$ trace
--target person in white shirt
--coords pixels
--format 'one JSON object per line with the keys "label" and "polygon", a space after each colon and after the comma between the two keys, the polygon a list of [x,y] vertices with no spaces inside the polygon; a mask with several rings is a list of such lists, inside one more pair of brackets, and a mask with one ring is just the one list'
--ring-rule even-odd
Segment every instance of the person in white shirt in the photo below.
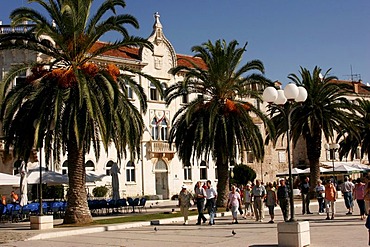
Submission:
{"label": "person in white shirt", "polygon": [[214,219],[216,210],[216,206],[217,192],[211,185],[211,181],[209,179],[206,184],[207,187],[206,192],[206,197],[207,201],[206,203],[206,207],[210,216],[209,223],[209,225],[213,225],[215,224]]}
{"label": "person in white shirt", "polygon": [[244,187],[243,194],[243,201],[245,208],[245,210],[243,218],[246,218],[246,216],[254,216],[253,212],[252,201],[252,195],[251,188],[250,184],[248,184]]}

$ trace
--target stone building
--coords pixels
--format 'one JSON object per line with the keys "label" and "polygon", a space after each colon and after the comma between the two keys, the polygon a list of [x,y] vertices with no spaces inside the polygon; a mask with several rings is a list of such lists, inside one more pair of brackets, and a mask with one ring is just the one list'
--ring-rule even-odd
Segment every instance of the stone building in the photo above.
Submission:
{"label": "stone building", "polygon": [[[175,101],[168,107],[155,88],[146,78],[139,76],[134,77],[143,86],[148,98],[148,111],[142,116],[146,127],[141,143],[141,156],[134,162],[127,160],[118,160],[115,151],[111,146],[108,154],[102,153],[100,159],[96,160],[93,152],[85,156],[86,170],[98,174],[109,174],[111,166],[115,163],[120,164],[120,191],[121,197],[129,196],[156,195],[160,198],[167,199],[179,192],[182,184],[187,184],[189,188],[193,188],[197,180],[205,181],[209,179],[217,183],[215,163],[211,160],[198,160],[189,167],[184,166],[179,160],[174,149],[170,147],[167,141],[169,132],[174,115],[181,106],[189,101],[189,97],[196,97],[196,95],[189,95]],[[108,52],[101,56],[96,58],[94,62],[100,64],[114,63],[118,66],[130,66],[154,77],[161,81],[163,89],[182,79],[182,74],[174,76],[169,73],[170,69],[178,65],[184,65],[188,62],[182,58],[189,59],[204,67],[201,60],[188,55],[177,54],[170,41],[165,37],[159,14],[156,12],[152,33],[148,39],[154,46],[153,52],[146,48],[140,49],[132,47]],[[276,173],[287,170],[286,140],[280,139],[275,147],[271,145],[266,146],[266,157],[262,163],[258,163],[253,159],[253,154],[246,152],[244,160],[239,161],[250,166],[257,172],[257,177],[265,181],[275,181]],[[23,61],[48,59],[32,52],[11,50],[13,51],[0,51],[0,82],[11,66]],[[0,144],[0,171],[11,174],[16,172],[19,161],[13,157],[4,155],[4,146]],[[306,154],[304,143],[300,142],[294,149],[292,153],[293,166],[307,166]],[[67,173],[66,156],[60,166],[52,165],[48,169],[62,173]],[[128,94],[134,104],[139,108],[139,103],[131,89],[127,86]],[[0,33],[16,31],[9,26],[0,25]],[[89,186],[111,183],[109,177]],[[17,78],[14,83],[19,83],[25,78],[26,74]],[[36,153],[31,161],[37,161],[37,156],[43,153]],[[249,99],[252,104],[260,104],[254,99]],[[358,84],[354,83],[354,91],[359,90]],[[263,130],[263,125],[256,120],[256,124]],[[94,46],[102,46],[105,42],[99,42]],[[261,103],[260,108],[265,109],[266,105]],[[324,162],[327,156],[323,148]]]}

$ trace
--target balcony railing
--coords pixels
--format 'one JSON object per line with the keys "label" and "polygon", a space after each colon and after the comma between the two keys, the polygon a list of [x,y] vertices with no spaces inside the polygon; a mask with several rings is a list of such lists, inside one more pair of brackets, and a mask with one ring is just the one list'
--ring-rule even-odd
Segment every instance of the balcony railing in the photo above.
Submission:
{"label": "balcony railing", "polygon": [[35,26],[30,24],[24,24],[26,25],[16,26],[14,27],[10,25],[0,25],[0,34],[13,33],[22,33],[26,32],[31,29],[31,28]]}
{"label": "balcony railing", "polygon": [[151,141],[150,144],[150,148],[149,152],[154,153],[175,153],[174,147],[170,146],[171,145],[167,142],[159,141]]}

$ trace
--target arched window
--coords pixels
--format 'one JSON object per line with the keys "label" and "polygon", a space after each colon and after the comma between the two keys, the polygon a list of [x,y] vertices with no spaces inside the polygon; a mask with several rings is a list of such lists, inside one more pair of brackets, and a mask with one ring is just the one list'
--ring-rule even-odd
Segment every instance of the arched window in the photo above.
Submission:
{"label": "arched window", "polygon": [[88,171],[95,171],[95,167],[94,163],[90,160],[86,162],[85,165],[85,170]]}
{"label": "arched window", "polygon": [[158,126],[157,119],[155,116],[152,120],[151,125],[151,132],[152,138],[153,140],[157,140],[159,139]]}
{"label": "arched window", "polygon": [[136,181],[135,174],[135,166],[133,162],[131,161],[129,161],[126,166],[126,181],[129,182],[134,182]]}
{"label": "arched window", "polygon": [[155,171],[158,172],[166,172],[167,170],[167,166],[165,162],[161,159],[159,159],[156,164],[155,167]]}
{"label": "arched window", "polygon": [[106,175],[110,176],[108,175],[110,175],[110,170],[114,162],[112,161],[108,161],[105,168],[106,170]]}
{"label": "arched window", "polygon": [[160,127],[161,140],[168,140],[168,126],[167,122],[165,118],[163,118],[161,122],[159,127]]}
{"label": "arched window", "polygon": [[200,164],[200,179],[203,180],[207,180],[207,165],[205,161],[202,161]]}
{"label": "arched window", "polygon": [[62,167],[62,173],[63,175],[68,173],[68,161],[67,160],[63,162]]}

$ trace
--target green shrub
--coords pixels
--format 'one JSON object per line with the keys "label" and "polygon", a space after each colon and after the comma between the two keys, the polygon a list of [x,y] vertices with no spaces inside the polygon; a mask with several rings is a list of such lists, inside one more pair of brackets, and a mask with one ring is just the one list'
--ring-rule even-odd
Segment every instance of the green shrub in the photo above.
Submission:
{"label": "green shrub", "polygon": [[99,187],[95,187],[92,192],[95,198],[96,197],[106,197],[106,196],[108,192],[108,188],[104,186],[97,186]]}

